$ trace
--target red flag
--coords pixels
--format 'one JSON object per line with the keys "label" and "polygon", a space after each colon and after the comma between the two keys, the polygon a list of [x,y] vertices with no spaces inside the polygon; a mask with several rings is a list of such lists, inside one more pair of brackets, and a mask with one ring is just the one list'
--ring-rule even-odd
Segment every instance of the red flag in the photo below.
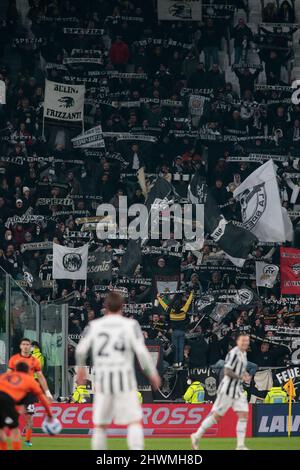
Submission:
{"label": "red flag", "polygon": [[281,294],[300,294],[300,250],[293,248],[280,247],[280,265],[281,287]]}

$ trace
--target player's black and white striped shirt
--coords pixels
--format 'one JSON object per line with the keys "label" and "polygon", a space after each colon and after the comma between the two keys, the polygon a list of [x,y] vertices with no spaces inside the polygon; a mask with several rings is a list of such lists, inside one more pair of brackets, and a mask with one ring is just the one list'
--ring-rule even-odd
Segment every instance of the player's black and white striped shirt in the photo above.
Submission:
{"label": "player's black and white striped shirt", "polygon": [[137,386],[135,374],[131,367],[125,367],[119,368],[121,367],[113,367],[109,370],[104,368],[99,368],[95,370],[95,389],[100,393],[108,395],[112,395],[117,393],[128,392],[137,389]]}
{"label": "player's black and white striped shirt", "polygon": [[[230,369],[239,376],[241,376],[246,372],[247,362],[247,353],[242,351],[236,346],[228,353],[225,360],[224,369],[226,368]],[[241,380],[232,378],[226,375],[225,374],[218,388],[218,393],[224,394],[232,398],[239,398],[243,392],[243,389]]]}
{"label": "player's black and white striped shirt", "polygon": [[86,359],[90,349],[92,353],[95,378],[95,392],[107,395],[113,395],[124,392],[129,392],[137,389],[134,360],[136,356],[143,370],[149,375],[155,374],[156,369],[151,356],[145,345],[143,335],[139,324],[134,320],[122,316],[118,314],[111,314],[91,322],[83,337],[80,341],[77,347],[76,352],[77,365],[81,366],[86,364]]}

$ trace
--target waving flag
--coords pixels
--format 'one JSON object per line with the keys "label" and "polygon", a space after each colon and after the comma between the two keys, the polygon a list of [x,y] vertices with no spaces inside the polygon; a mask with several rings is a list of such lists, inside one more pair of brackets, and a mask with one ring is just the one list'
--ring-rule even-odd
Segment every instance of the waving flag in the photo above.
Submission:
{"label": "waving flag", "polygon": [[242,215],[243,225],[245,229],[249,230],[258,237],[259,240],[265,242],[285,242],[287,237],[282,209],[274,164],[272,160],[268,161],[248,176],[245,181],[239,185],[232,195],[240,202]]}
{"label": "waving flag", "polygon": [[204,202],[204,220],[205,232],[210,234],[211,237],[228,256],[232,262],[239,267],[242,266],[250,251],[257,240],[256,236],[249,231],[242,227],[235,225],[231,222],[226,220],[221,213],[216,202],[201,175],[197,173],[192,178],[188,191],[188,197],[191,202],[200,204]]}

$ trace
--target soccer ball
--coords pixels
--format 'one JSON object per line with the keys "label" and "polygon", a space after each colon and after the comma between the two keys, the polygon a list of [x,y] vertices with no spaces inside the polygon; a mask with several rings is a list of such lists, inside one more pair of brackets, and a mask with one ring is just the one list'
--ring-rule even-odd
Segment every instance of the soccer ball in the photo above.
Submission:
{"label": "soccer ball", "polygon": [[48,417],[46,418],[45,418],[42,424],[43,433],[51,435],[56,435],[60,433],[62,429],[62,427],[60,422],[57,418],[53,418],[51,421]]}

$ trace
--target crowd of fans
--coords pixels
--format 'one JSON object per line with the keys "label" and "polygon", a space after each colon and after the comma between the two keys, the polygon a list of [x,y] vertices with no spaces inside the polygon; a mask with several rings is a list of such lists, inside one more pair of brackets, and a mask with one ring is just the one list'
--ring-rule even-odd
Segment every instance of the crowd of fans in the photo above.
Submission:
{"label": "crowd of fans", "polygon": [[[69,306],[69,335],[78,339],[88,322],[102,315],[103,287],[124,286],[118,275],[126,240],[97,240],[94,223],[84,225],[76,222],[77,217],[93,217],[100,202],[111,202],[117,209],[119,196],[126,195],[130,203],[144,203],[147,197],[147,178],[156,174],[170,181],[182,198],[186,198],[188,181],[197,169],[205,177],[217,203],[228,220],[241,221],[240,205],[233,199],[233,190],[262,163],[272,155],[277,166],[282,205],[290,211],[295,230],[300,219],[299,163],[300,129],[300,105],[291,102],[293,71],[293,35],[297,29],[293,5],[287,1],[269,3],[262,9],[261,23],[256,30],[248,26],[245,12],[252,6],[231,0],[232,7],[222,6],[203,16],[202,22],[158,21],[155,1],[98,0],[70,2],[34,0],[20,2],[11,0],[1,27],[0,43],[0,79],[6,83],[6,104],[0,105],[0,221],[0,266],[22,285],[37,302],[67,302]],[[222,251],[209,239],[199,252],[182,251],[181,242],[172,238],[166,241],[147,243],[161,250],[158,255],[146,254],[131,283],[126,284],[126,314],[135,316],[141,324],[147,339],[160,341],[164,349],[164,367],[206,367],[222,360],[233,343],[234,332],[244,329],[253,335],[249,359],[259,367],[284,366],[292,359],[290,342],[277,339],[276,327],[299,328],[298,301],[287,303],[280,296],[279,282],[271,289],[257,288],[255,281],[255,260],[279,264],[279,246],[261,244],[254,249],[242,270],[235,270]],[[86,83],[85,130],[101,124],[103,131],[155,136],[155,142],[105,138],[105,148],[86,150],[73,148],[71,138],[81,133],[81,126],[52,120],[43,123],[43,103],[46,78],[61,83]],[[76,246],[89,242],[90,249],[111,253],[113,258],[113,275],[111,281],[52,281],[51,243],[46,250],[43,241]],[[248,287],[254,295],[250,305],[239,305],[230,297],[230,308],[220,323],[214,315],[218,300],[214,293]],[[176,274],[180,277],[175,305],[168,292],[160,292],[167,309],[156,299],[157,287],[141,281]],[[182,309],[191,293],[191,299],[176,337],[170,314],[173,308]],[[72,56],[91,57],[96,50],[101,63],[66,64],[65,59]],[[104,30],[99,34],[64,33],[63,28],[79,28]],[[115,78],[96,76],[99,71],[126,73]],[[137,175],[144,168],[146,187]]]}

